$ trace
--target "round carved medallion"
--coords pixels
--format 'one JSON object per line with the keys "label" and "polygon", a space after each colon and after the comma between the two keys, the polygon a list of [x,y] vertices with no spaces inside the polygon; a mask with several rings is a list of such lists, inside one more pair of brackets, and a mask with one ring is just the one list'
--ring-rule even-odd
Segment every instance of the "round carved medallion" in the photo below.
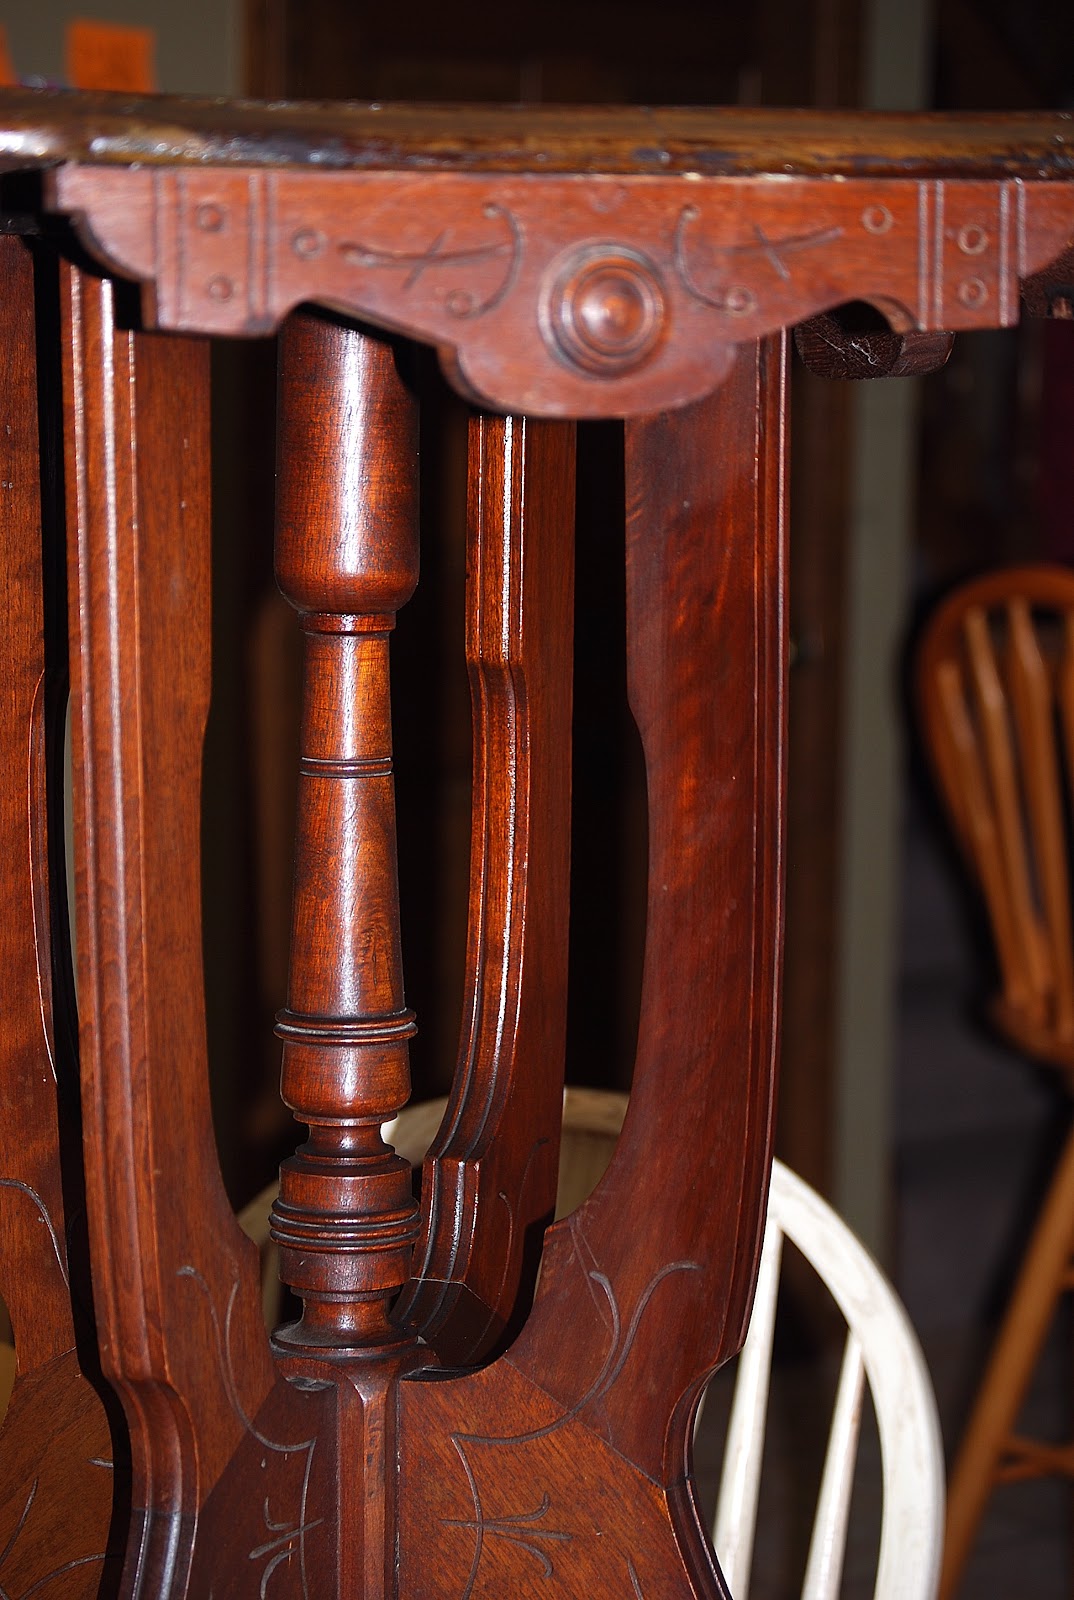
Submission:
{"label": "round carved medallion", "polygon": [[666,300],[655,269],[641,254],[622,246],[601,243],[573,250],[550,269],[540,307],[541,332],[547,346],[571,365],[596,375],[617,376],[646,361],[661,340],[665,316]]}

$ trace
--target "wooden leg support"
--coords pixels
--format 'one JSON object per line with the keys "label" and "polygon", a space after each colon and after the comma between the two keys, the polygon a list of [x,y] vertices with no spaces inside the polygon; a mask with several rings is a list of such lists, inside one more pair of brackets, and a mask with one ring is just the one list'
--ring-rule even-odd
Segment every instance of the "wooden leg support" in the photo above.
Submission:
{"label": "wooden leg support", "polygon": [[294,905],[288,1003],[276,1027],[283,1041],[283,1098],[310,1131],[309,1141],[284,1167],[272,1228],[280,1249],[281,1275],[304,1301],[300,1322],[276,1334],[282,1347],[314,1356],[398,1351],[415,1341],[389,1319],[389,1306],[407,1279],[419,1220],[410,1187],[410,1165],[384,1145],[379,1129],[410,1097],[407,1042],[416,1025],[403,1000],[396,858],[388,658],[389,631],[417,581],[417,406],[398,374],[391,345],[312,315],[292,317],[281,336],[279,485],[276,569],[281,589],[302,616],[305,654]]}
{"label": "wooden leg support", "polygon": [[[612,1165],[589,1201],[546,1233],[540,1286],[523,1331],[502,1357],[475,1373],[400,1383],[400,1590],[427,1600],[498,1600],[548,1581],[550,1594],[708,1600],[726,1593],[693,1501],[688,1444],[697,1397],[709,1372],[740,1348],[751,1299],[768,1171],[776,1032],[781,886],[783,695],[785,663],[783,488],[783,340],[743,347],[723,390],[694,407],[630,425],[627,438],[629,684],[649,768],[649,915],[641,1027],[631,1106]],[[683,1116],[719,1132],[710,1143],[690,1138]]]}
{"label": "wooden leg support", "polygon": [[[123,330],[109,284],[70,272],[65,283],[70,497],[84,1116],[102,1358],[129,1425],[135,1484],[122,1600],[278,1592],[308,1600],[495,1600],[555,1578],[551,1594],[706,1600],[727,1594],[694,1503],[689,1452],[693,1411],[707,1375],[740,1347],[752,1294],[769,1163],[778,1009],[786,624],[783,514],[785,339],[742,346],[725,387],[697,405],[628,426],[628,686],[648,765],[650,825],[648,937],[634,1094],[615,1159],[593,1197],[545,1235],[540,1286],[529,1308],[535,1244],[553,1200],[565,1013],[571,712],[573,428],[508,418],[473,422],[467,650],[476,707],[475,825],[466,1006],[458,1082],[425,1177],[423,1218],[411,1194],[409,1165],[382,1140],[381,1127],[409,1097],[408,1042],[415,1025],[402,991],[388,667],[389,631],[417,581],[416,410],[390,343],[311,312],[293,315],[282,333],[277,578],[301,621],[305,660],[291,956],[283,1038],[283,1096],[310,1136],[284,1167],[271,1227],[303,1314],[267,1341],[251,1253],[226,1205],[213,1150],[202,1025],[197,827],[208,666],[206,367],[202,345]],[[706,1143],[683,1136],[684,1113],[714,1132]]]}

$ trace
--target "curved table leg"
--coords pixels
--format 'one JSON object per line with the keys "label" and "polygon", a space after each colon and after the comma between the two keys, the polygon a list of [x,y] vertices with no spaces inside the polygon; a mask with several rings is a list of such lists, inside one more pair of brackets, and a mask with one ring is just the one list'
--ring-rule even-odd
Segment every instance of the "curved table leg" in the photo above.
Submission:
{"label": "curved table leg", "polygon": [[[565,1594],[679,1596],[724,1593],[691,1497],[689,1427],[704,1380],[742,1343],[759,1253],[771,1141],[781,923],[785,648],[784,479],[784,340],[778,336],[739,350],[733,373],[718,394],[689,409],[629,425],[627,440],[629,685],[650,775],[649,913],[638,1058],[630,1109],[613,1163],[590,1201],[547,1234],[541,1283],[526,1329],[505,1357],[473,1376],[402,1384],[401,1572],[416,1593],[490,1597],[517,1590],[539,1571]],[[422,1565],[431,1525],[443,1531],[435,1574]]]}
{"label": "curved table leg", "polygon": [[475,415],[470,423],[466,646],[473,700],[475,762],[467,968],[460,1053],[449,1104],[423,1176],[423,1230],[409,1310],[445,1365],[468,1365],[485,1358],[517,1333],[532,1294],[542,1232],[554,1211],[563,1079],[569,891],[575,430],[572,424]]}
{"label": "curved table leg", "polygon": [[316,1450],[317,1422],[329,1415],[324,1391],[301,1391],[276,1378],[261,1317],[256,1252],[236,1224],[220,1178],[209,1106],[203,1015],[199,844],[201,744],[208,701],[208,353],[204,342],[125,331],[111,283],[61,267],[68,508],[82,1105],[94,1296],[103,1370],[121,1397],[130,1433],[134,1503],[122,1592],[145,1598],[234,1591],[227,1572],[268,1575],[286,1559],[294,1593],[307,1595],[308,1545],[334,1538],[334,1519],[313,1508],[335,1477],[332,1444]]}
{"label": "curved table leg", "polygon": [[62,839],[63,730],[67,696],[62,514],[52,432],[59,405],[59,357],[54,264],[14,236],[0,237],[4,292],[0,300],[0,347],[4,351],[0,476],[5,492],[0,531],[0,560],[5,577],[5,624],[0,637],[0,773],[0,854],[5,864],[5,915],[0,921],[0,967],[5,979],[0,1047],[0,1282],[17,1346],[17,1373],[0,1440],[0,1592],[17,1594],[61,1584],[70,1597],[111,1593],[122,1560],[125,1428],[108,1403],[96,1360],[85,1236],[75,1023],[70,979]]}

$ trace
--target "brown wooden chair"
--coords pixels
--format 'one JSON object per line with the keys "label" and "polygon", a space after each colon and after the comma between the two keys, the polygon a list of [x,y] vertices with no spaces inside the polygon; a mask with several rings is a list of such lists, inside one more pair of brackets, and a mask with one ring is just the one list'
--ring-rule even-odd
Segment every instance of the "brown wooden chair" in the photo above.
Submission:
{"label": "brown wooden chair", "polygon": [[[1067,836],[1074,761],[1074,572],[1038,565],[997,572],[962,586],[932,618],[920,646],[917,687],[925,741],[957,838],[986,905],[998,961],[1001,985],[988,1010],[1001,1035],[1031,1058],[1055,1068],[1074,1092],[1074,949]],[[1069,1133],[1036,1223],[951,1474],[941,1597],[954,1593],[988,1497],[999,1483],[1057,1475],[1074,1478],[1074,1444],[1058,1446],[1020,1437],[1014,1428],[1061,1292],[1074,1284],[1074,1131]]]}

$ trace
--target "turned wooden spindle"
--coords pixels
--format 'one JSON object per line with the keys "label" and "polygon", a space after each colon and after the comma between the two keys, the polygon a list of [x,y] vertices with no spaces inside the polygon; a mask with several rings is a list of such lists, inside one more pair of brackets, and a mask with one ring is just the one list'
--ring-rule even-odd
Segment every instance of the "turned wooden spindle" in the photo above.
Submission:
{"label": "turned wooden spindle", "polygon": [[291,317],[281,334],[276,570],[281,590],[300,614],[305,648],[294,898],[288,1000],[276,1026],[283,1043],[282,1095],[298,1120],[309,1125],[309,1139],[283,1167],[272,1223],[283,1278],[305,1302],[301,1320],[276,1334],[286,1349],[322,1354],[386,1355],[409,1341],[389,1320],[389,1306],[408,1276],[419,1217],[411,1193],[409,1164],[382,1141],[379,1127],[409,1099],[408,1040],[416,1029],[402,989],[390,720],[388,640],[396,612],[414,592],[417,572],[417,405],[397,373],[391,344],[308,313]]}

